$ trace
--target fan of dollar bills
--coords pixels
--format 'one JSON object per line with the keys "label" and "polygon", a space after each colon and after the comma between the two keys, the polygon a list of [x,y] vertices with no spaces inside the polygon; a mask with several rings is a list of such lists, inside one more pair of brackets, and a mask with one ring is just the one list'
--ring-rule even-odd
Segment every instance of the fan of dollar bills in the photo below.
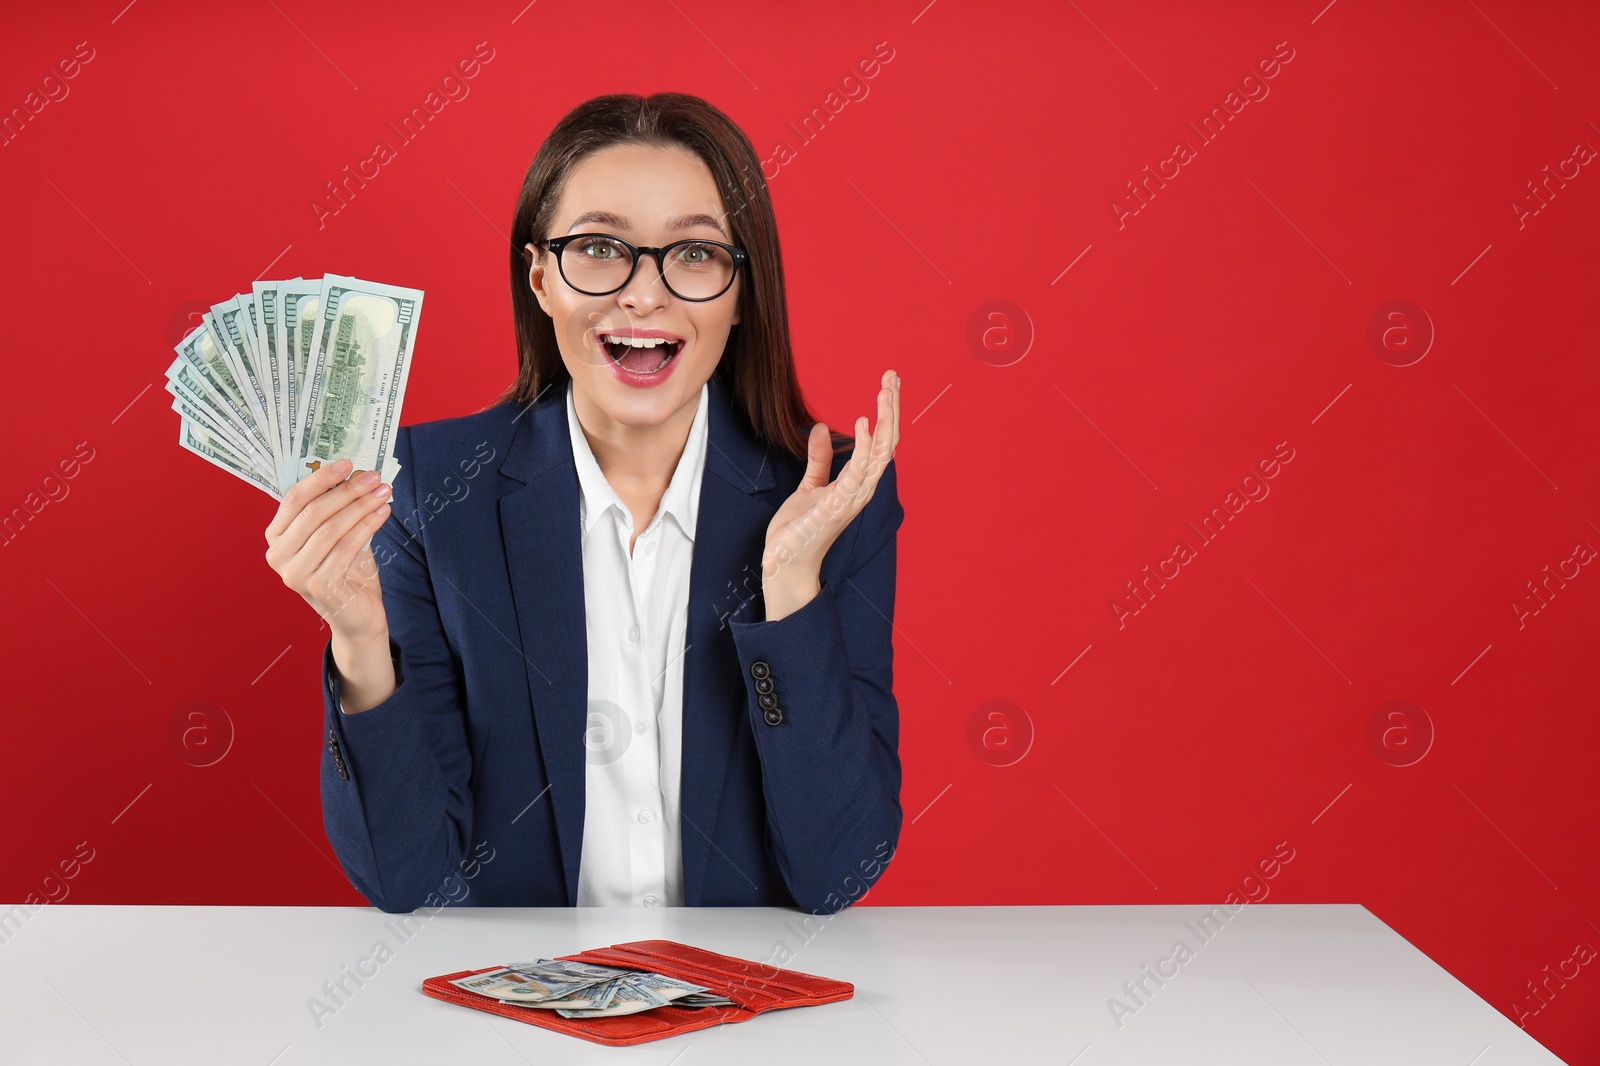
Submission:
{"label": "fan of dollar bills", "polygon": [[280,499],[291,486],[326,463],[349,457],[354,470],[377,469],[390,485],[400,469],[393,452],[424,292],[334,274],[317,279],[254,282],[252,290],[215,305],[175,348],[178,357],[167,371],[168,387],[180,416],[180,445]]}

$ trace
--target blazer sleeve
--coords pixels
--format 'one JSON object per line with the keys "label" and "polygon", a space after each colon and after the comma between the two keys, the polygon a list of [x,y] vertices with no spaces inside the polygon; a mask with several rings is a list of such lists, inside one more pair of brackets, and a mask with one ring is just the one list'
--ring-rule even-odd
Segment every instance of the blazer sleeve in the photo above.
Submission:
{"label": "blazer sleeve", "polygon": [[394,481],[391,516],[374,535],[371,546],[378,563],[398,686],[388,698],[369,710],[347,715],[341,708],[330,640],[325,647],[322,665],[326,742],[320,770],[325,831],[351,883],[379,909],[395,914],[442,903],[443,888],[467,852],[472,814],[470,783],[471,760],[464,721],[464,682],[461,664],[446,638],[432,588],[420,525],[414,536],[401,517],[428,513],[417,509],[409,427],[402,427],[396,437],[396,457],[404,468]]}
{"label": "blazer sleeve", "polygon": [[[905,515],[897,495],[895,463],[891,459],[866,506],[852,521],[858,528],[845,563],[829,577],[826,566],[819,591],[805,606],[777,621],[730,621],[747,691],[747,709],[760,760],[770,840],[777,866],[798,906],[813,913],[834,913],[865,895],[892,858],[902,822],[897,702],[892,690],[892,643],[897,531]],[[776,709],[762,705],[763,695],[775,698]],[[762,676],[773,684],[763,693]]]}

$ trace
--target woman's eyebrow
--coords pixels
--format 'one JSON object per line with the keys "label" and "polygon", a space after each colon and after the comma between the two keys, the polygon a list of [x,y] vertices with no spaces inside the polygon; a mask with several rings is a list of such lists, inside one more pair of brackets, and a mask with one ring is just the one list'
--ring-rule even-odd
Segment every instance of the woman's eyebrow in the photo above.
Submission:
{"label": "woman's eyebrow", "polygon": [[[632,230],[632,222],[628,219],[608,211],[588,211],[578,216],[573,222],[568,231],[586,223],[597,223],[625,230]],[[682,230],[700,226],[710,226],[726,236],[726,232],[715,218],[706,214],[690,214],[669,217],[666,221],[667,228],[673,230]]]}

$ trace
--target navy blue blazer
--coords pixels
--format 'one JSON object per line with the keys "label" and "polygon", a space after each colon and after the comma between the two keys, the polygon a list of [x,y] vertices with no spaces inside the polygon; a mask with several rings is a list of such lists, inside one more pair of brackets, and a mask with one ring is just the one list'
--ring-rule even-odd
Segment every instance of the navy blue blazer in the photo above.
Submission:
{"label": "navy blue blazer", "polygon": [[[562,387],[549,388],[531,409],[507,402],[475,414],[402,427],[397,434],[393,511],[373,538],[399,685],[375,708],[348,716],[339,709],[330,640],[322,658],[326,738],[320,780],[326,833],[352,885],[384,912],[407,912],[425,904],[574,906],[584,826],[588,669],[578,484]],[[818,593],[806,606],[777,621],[765,621],[760,575],[767,524],[803,478],[805,462],[762,443],[724,385],[713,379],[708,392],[708,446],[693,547],[684,668],[680,823],[686,903],[692,906],[790,906],[831,914],[864,895],[892,857],[902,822],[897,703],[892,690],[892,637],[897,531],[904,517],[891,460],[871,499],[825,554]],[[757,682],[766,675],[779,713],[763,708]],[[848,454],[832,461],[836,477]]]}

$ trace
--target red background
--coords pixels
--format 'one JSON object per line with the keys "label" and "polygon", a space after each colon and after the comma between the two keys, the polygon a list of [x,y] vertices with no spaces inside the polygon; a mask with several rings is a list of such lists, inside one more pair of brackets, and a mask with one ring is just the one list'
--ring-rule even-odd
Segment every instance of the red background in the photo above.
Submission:
{"label": "red background", "polygon": [[[1268,882],[1271,902],[1360,901],[1508,1016],[1536,1007],[1526,984],[1600,937],[1593,655],[1600,581],[1586,566],[1519,625],[1528,583],[1600,538],[1595,452],[1595,243],[1600,176],[1587,164],[1534,215],[1528,183],[1600,139],[1595,53],[1600,17],[1583,3],[1110,4],[817,3],[780,10],[723,0],[593,4],[219,5],[113,1],[7,14],[0,105],[9,113],[86,40],[95,56],[0,152],[6,362],[0,514],[21,506],[81,441],[94,458],[0,549],[0,594],[7,605],[3,899],[22,900],[85,840],[96,855],[67,885],[72,903],[357,904],[320,828],[318,659],[326,631],[261,558],[273,501],[180,449],[162,377],[189,311],[271,278],[339,272],[427,290],[407,423],[477,411],[515,371],[503,237],[526,166],[552,124],[575,103],[604,91],[690,91],[736,119],[770,164],[803,383],[832,425],[866,414],[881,370],[898,368],[904,383],[897,651],[906,823],[896,863],[865,905],[1217,902],[1286,841],[1295,856]],[[399,155],[321,227],[311,203],[481,42],[494,57]],[[1600,1061],[1600,977],[1585,970],[1530,1020],[1529,1031],[1570,1061]],[[216,705],[235,735],[220,763],[191,766],[168,724],[190,700]],[[1283,441],[1294,454],[1210,544],[1190,530]],[[1283,42],[1294,55],[1208,144],[1191,129]],[[1121,626],[1111,603],[1183,538],[1197,555]],[[1197,155],[1120,226],[1111,202],[1183,139]],[[883,65],[810,141],[794,128],[883,43]],[[1435,336],[1421,360],[1418,312],[1374,347],[1368,320],[1393,299],[1419,306]],[[1419,706],[1434,736],[1418,762],[1419,713],[1369,741],[1369,720],[1391,699]]]}

